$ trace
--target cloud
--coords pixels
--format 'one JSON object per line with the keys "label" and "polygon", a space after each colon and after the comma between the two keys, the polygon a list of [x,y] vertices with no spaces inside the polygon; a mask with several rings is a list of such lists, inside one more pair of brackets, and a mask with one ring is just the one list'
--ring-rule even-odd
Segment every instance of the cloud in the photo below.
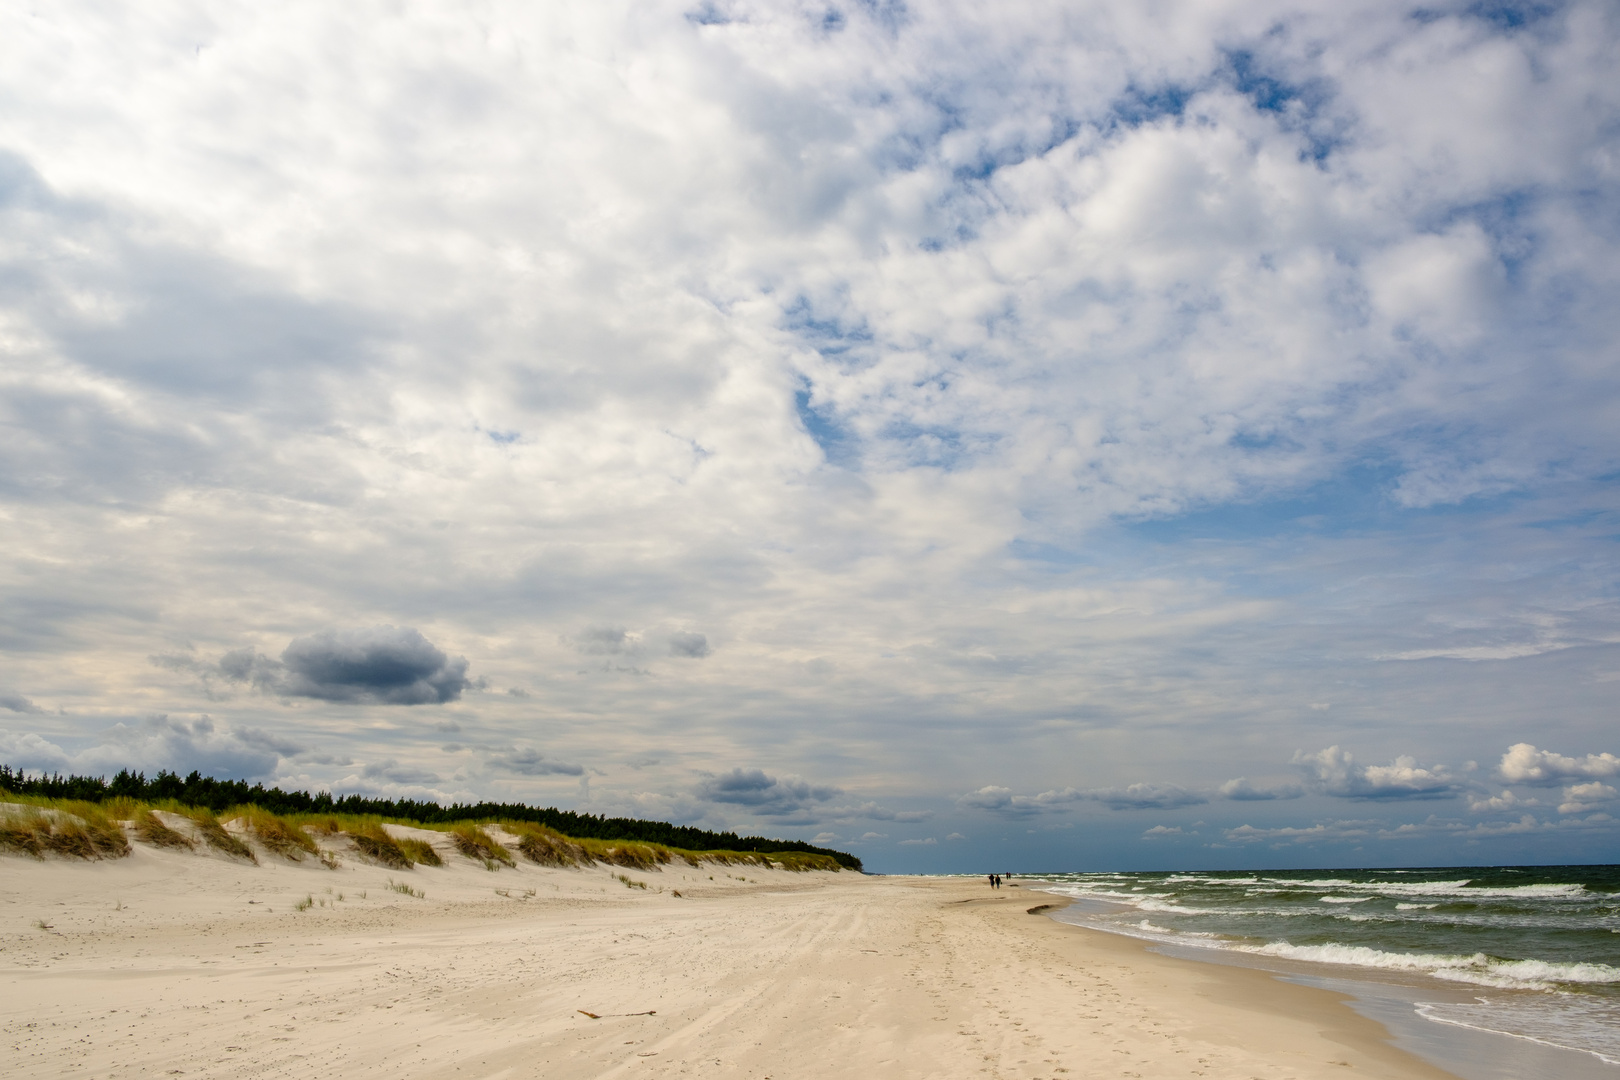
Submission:
{"label": "cloud", "polygon": [[1613,802],[1620,794],[1615,787],[1596,781],[1568,786],[1563,791],[1563,800],[1558,807],[1559,814],[1572,814],[1589,812],[1599,806]]}
{"label": "cloud", "polygon": [[908,839],[899,841],[899,846],[930,846],[937,845],[938,841],[932,837],[917,839]]}
{"label": "cloud", "polygon": [[1389,766],[1357,766],[1351,753],[1335,745],[1312,754],[1296,752],[1293,762],[1305,771],[1317,789],[1332,796],[1364,800],[1441,798],[1453,794],[1458,786],[1443,766],[1422,767],[1410,756],[1400,756]]}
{"label": "cloud", "polygon": [[549,759],[539,752],[532,749],[521,749],[513,748],[498,756],[491,756],[490,763],[495,767],[527,776],[557,775],[582,776],[585,770],[581,765]]}
{"label": "cloud", "polygon": [[399,705],[442,704],[457,700],[463,691],[479,687],[466,676],[468,660],[449,657],[412,627],[380,626],[360,629],[326,631],[293,639],[276,661],[247,647],[226,652],[214,663],[186,654],[163,654],[150,657],[152,664],[197,675],[211,691],[215,680],[248,685],[258,692],[281,697],[301,697],[336,703]]}
{"label": "cloud", "polygon": [[1504,790],[1499,796],[1471,797],[1469,803],[1470,811],[1476,813],[1486,813],[1520,809],[1540,805],[1536,798],[1523,798],[1508,790]]}
{"label": "cloud", "polygon": [[578,652],[588,655],[610,656],[623,655],[635,650],[639,640],[622,627],[603,626],[585,629],[568,640]]}
{"label": "cloud", "polygon": [[[380,626],[365,629],[323,632],[292,640],[280,658],[287,671],[279,689],[285,694],[334,702],[403,705],[441,704],[458,699],[469,684],[466,674],[468,663],[464,658],[450,658],[412,627]],[[257,665],[248,664],[245,677],[252,677]]]}
{"label": "cloud", "polygon": [[1088,797],[1094,798],[1114,809],[1166,809],[1201,804],[1208,801],[1208,797],[1200,793],[1187,790],[1175,785],[1161,785],[1137,783],[1122,789],[1102,789],[1088,793]]}
{"label": "cloud", "polygon": [[27,698],[17,694],[8,692],[0,692],[0,707],[16,713],[38,714],[45,711]]}
{"label": "cloud", "polygon": [[872,800],[858,805],[831,807],[823,811],[826,817],[835,820],[852,820],[863,819],[893,821],[904,823],[914,823],[928,820],[933,817],[933,811],[897,811],[881,806]]}
{"label": "cloud", "polygon": [[1582,778],[1599,779],[1620,775],[1620,758],[1609,753],[1589,754],[1582,758],[1566,757],[1550,751],[1538,750],[1534,745],[1522,742],[1512,745],[1502,758],[1498,770],[1503,779],[1511,783],[1553,786],[1565,780]]}
{"label": "cloud", "polygon": [[796,777],[776,777],[768,775],[761,770],[735,768],[728,773],[707,777],[700,782],[696,790],[697,798],[707,801],[742,807],[762,816],[801,816],[840,793],[837,787],[815,785]]}
{"label": "cloud", "polygon": [[1222,797],[1237,801],[1261,801],[1293,799],[1301,797],[1305,792],[1300,784],[1287,783],[1258,787],[1250,783],[1249,779],[1240,777],[1226,782],[1219,787],[1218,792]]}
{"label": "cloud", "polygon": [[1087,799],[1087,795],[1074,788],[1056,789],[1029,796],[1015,794],[1011,789],[994,785],[989,785],[957,798],[957,804],[964,808],[990,811],[1013,816],[1028,816],[1067,809]]}
{"label": "cloud", "polygon": [[[790,3],[651,5],[631,24],[613,5],[535,5],[376,21],[334,4],[267,21],[245,5],[210,8],[208,25],[68,0],[19,25],[0,80],[8,111],[0,193],[0,518],[15,524],[0,555],[0,649],[7,683],[50,703],[37,735],[72,757],[134,706],[321,742],[339,760],[416,762],[421,727],[355,722],[361,708],[470,699],[473,671],[534,695],[489,694],[456,715],[474,749],[534,738],[566,761],[662,760],[597,782],[596,804],[718,815],[734,805],[692,799],[690,763],[747,761],[921,813],[997,776],[1022,787],[963,798],[971,812],[1057,817],[1171,804],[1184,794],[1127,778],[1263,776],[1250,747],[1318,745],[1376,725],[1452,761],[1513,741],[1532,700],[1542,740],[1572,750],[1611,705],[1620,617],[1612,582],[1615,368],[1619,25],[1597,0],[1535,5],[1524,26],[1478,5],[1229,4],[1103,5],[1095,18],[1021,5],[843,4],[836,34]],[[279,649],[310,628],[412,623],[471,666],[400,683],[292,670]],[[1309,778],[1307,792],[1389,800],[1443,791],[1444,770],[1399,762]],[[1261,780],[1224,793],[1282,823],[1289,787]],[[500,796],[520,774],[492,765],[447,787]],[[1543,763],[1548,792],[1620,775],[1564,774]],[[702,629],[706,660],[671,635]]]}
{"label": "cloud", "polygon": [[711,650],[705,634],[690,632],[677,632],[670,635],[668,643],[669,656],[696,659],[700,659],[708,656]]}
{"label": "cloud", "polygon": [[1019,795],[1007,788],[991,785],[959,797],[957,803],[964,808],[993,811],[1011,816],[1027,816],[1065,811],[1085,802],[1100,802],[1115,810],[1163,809],[1200,804],[1208,801],[1208,796],[1174,785],[1136,783],[1123,788],[1109,788],[1082,790],[1071,787],[1050,790],[1031,796]]}
{"label": "cloud", "polygon": [[948,834],[945,838],[946,841],[965,841],[969,838],[963,834],[957,832],[953,832]]}
{"label": "cloud", "polygon": [[423,786],[437,784],[441,781],[441,777],[433,771],[402,764],[391,758],[368,763],[362,768],[360,776],[367,780],[376,781],[384,781],[394,784],[408,786]]}
{"label": "cloud", "polygon": [[1146,839],[1152,839],[1184,835],[1182,830],[1179,826],[1171,827],[1160,825],[1147,830],[1141,835]]}
{"label": "cloud", "polygon": [[1224,835],[1227,841],[1241,844],[1258,843],[1282,843],[1303,844],[1326,841],[1363,841],[1376,833],[1376,823],[1357,821],[1343,821],[1303,827],[1288,826],[1267,828],[1257,828],[1246,824],[1226,831]]}

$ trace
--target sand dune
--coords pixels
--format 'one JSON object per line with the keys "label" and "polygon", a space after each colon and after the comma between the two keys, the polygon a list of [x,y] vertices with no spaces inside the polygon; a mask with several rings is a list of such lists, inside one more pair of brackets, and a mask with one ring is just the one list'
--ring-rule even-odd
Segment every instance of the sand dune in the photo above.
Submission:
{"label": "sand dune", "polygon": [[1182,962],[1147,953],[1137,943],[1058,924],[1026,909],[1053,898],[1012,888],[993,894],[979,882],[682,865],[652,871],[484,867],[445,849],[446,867],[392,872],[345,854],[338,869],[260,854],[260,866],[209,852],[163,851],[139,843],[130,858],[93,863],[0,856],[0,1017],[9,1077],[654,1077],[1226,1077],[1444,1077],[1383,1043],[1381,1030],[1323,993],[1281,983],[1261,973]]}

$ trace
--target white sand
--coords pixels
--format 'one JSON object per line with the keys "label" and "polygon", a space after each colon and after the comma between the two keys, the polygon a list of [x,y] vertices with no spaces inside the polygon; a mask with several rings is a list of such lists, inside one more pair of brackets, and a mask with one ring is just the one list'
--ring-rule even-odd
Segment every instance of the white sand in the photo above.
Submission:
{"label": "white sand", "polygon": [[[0,1025],[6,1077],[620,1077],[680,1075],[758,1077],[1030,1077],[1433,1078],[1446,1076],[1385,1045],[1381,1030],[1324,993],[1282,983],[1262,973],[1165,959],[1128,940],[1061,925],[1025,909],[1054,898],[1014,888],[993,895],[981,882],[679,866],[654,871],[485,868],[444,849],[447,867],[390,872],[345,853],[339,870],[262,855],[259,867],[213,855],[159,851],[137,843],[131,858],[97,863],[0,856]],[[426,892],[423,900],[389,890],[390,878]],[[649,887],[624,886],[620,873]]]}

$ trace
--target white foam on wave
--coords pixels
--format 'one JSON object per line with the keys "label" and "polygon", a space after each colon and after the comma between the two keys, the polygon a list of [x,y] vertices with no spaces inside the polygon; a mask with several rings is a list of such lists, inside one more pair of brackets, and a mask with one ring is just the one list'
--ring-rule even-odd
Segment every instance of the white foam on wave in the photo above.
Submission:
{"label": "white foam on wave", "polygon": [[1546,990],[1561,985],[1603,985],[1620,983],[1620,968],[1594,963],[1555,963],[1537,960],[1503,961],[1478,952],[1469,956],[1454,955],[1397,953],[1363,946],[1332,943],[1321,945],[1295,945],[1285,942],[1275,942],[1260,946],[1233,946],[1239,951],[1305,961],[1381,969],[1421,972],[1446,980],[1503,988]]}
{"label": "white foam on wave", "polygon": [[1219,909],[1197,908],[1175,903],[1172,893],[1123,893],[1080,885],[1069,885],[1051,885],[1044,890],[1078,898],[1102,900],[1128,905],[1143,911],[1179,915],[1212,915],[1229,913]]}
{"label": "white foam on wave", "polygon": [[1282,891],[1293,889],[1321,889],[1336,892],[1363,892],[1376,896],[1397,897],[1401,896],[1487,898],[1519,898],[1534,899],[1581,896],[1586,894],[1585,886],[1573,883],[1547,883],[1516,886],[1474,887],[1469,884],[1472,879],[1460,879],[1408,882],[1360,882],[1343,879],[1292,880],[1268,878],[1262,882],[1272,889]]}
{"label": "white foam on wave", "polygon": [[1137,905],[1140,910],[1179,915],[1217,915],[1230,913],[1219,909],[1197,908],[1155,898],[1141,900]]}
{"label": "white foam on wave", "polygon": [[1372,896],[1349,897],[1329,895],[1319,898],[1319,902],[1330,904],[1355,904],[1364,903],[1376,898]]}
{"label": "white foam on wave", "polygon": [[1395,906],[1397,911],[1414,910],[1431,910],[1438,907],[1439,903],[1397,903]]}

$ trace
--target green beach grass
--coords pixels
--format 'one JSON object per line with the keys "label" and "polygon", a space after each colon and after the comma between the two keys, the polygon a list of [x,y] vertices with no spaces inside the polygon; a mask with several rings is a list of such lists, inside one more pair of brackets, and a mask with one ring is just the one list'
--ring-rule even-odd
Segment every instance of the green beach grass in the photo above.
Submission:
{"label": "green beach grass", "polygon": [[[315,855],[330,868],[340,865],[316,838],[332,845],[346,841],[365,861],[399,870],[444,865],[436,846],[425,839],[394,837],[385,826],[402,826],[439,834],[464,856],[493,870],[517,866],[513,852],[486,831],[493,826],[517,838],[516,852],[530,863],[546,867],[585,868],[602,864],[653,873],[677,860],[695,867],[703,863],[756,866],[765,869],[835,872],[847,868],[833,855],[797,850],[770,851],[690,850],[652,842],[571,837],[541,824],[518,820],[484,819],[442,822],[330,813],[278,814],[251,804],[232,806],[220,812],[170,799],[150,802],[119,796],[98,802],[14,793],[0,786],[0,850],[41,859],[49,855],[89,860],[125,857],[131,852],[130,839],[160,849],[195,850],[199,843],[232,857],[256,863],[258,856],[247,837],[269,853],[296,863]],[[159,813],[179,816],[189,824],[191,835],[164,822]]]}

